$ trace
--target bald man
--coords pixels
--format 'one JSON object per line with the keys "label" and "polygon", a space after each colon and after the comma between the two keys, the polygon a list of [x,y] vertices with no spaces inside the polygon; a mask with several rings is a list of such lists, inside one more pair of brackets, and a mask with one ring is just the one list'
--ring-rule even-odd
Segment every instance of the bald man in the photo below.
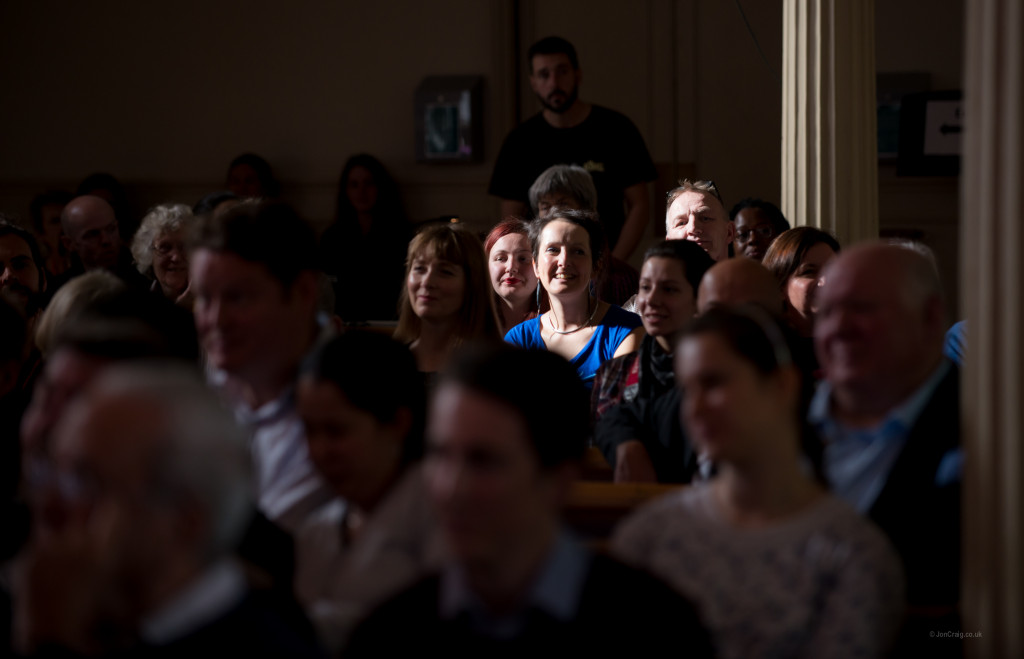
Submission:
{"label": "bald man", "polygon": [[64,234],[61,238],[71,257],[72,267],[54,282],[51,293],[72,278],[93,269],[105,269],[119,277],[131,288],[146,288],[151,284],[132,264],[130,254],[122,243],[113,207],[101,197],[83,194],[67,204],[61,214],[61,223]]}
{"label": "bald man", "polygon": [[745,304],[756,304],[775,314],[781,314],[783,304],[782,295],[776,279],[759,261],[747,258],[732,258],[717,263],[707,271],[701,281],[698,291],[697,310],[699,315],[716,306],[735,306]]}
{"label": "bald man", "polygon": [[835,493],[867,515],[887,533],[903,559],[908,581],[908,597],[912,610],[926,608],[934,616],[913,633],[919,640],[938,623],[955,623],[959,589],[960,497],[959,377],[957,368],[943,358],[942,349],[946,323],[940,283],[934,266],[919,253],[894,245],[868,243],[843,251],[824,271],[815,330],[815,346],[825,379],[811,405],[810,420],[825,441],[825,468]]}

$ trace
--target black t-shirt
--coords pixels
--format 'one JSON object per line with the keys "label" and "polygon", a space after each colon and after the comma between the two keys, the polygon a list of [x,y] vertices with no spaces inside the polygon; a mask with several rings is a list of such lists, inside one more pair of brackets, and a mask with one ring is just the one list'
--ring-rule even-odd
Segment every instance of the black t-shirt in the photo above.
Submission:
{"label": "black t-shirt", "polygon": [[579,125],[569,128],[557,128],[550,125],[540,113],[520,125],[507,136],[495,164],[488,192],[500,198],[528,203],[528,189],[544,170],[555,164],[576,164],[591,172],[598,195],[598,214],[608,234],[609,247],[614,248],[625,222],[623,193],[626,188],[639,183],[652,181],[657,178],[657,173],[639,131],[627,117],[613,110],[593,105],[587,118]]}

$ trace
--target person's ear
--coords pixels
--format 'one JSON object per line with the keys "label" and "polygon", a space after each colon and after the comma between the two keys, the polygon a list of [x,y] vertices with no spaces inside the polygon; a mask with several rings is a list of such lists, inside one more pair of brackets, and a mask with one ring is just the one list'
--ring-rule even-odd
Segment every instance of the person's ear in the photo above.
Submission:
{"label": "person's ear", "polygon": [[728,242],[731,243],[735,240],[736,232],[735,226],[735,222],[731,220],[727,222],[727,230]]}

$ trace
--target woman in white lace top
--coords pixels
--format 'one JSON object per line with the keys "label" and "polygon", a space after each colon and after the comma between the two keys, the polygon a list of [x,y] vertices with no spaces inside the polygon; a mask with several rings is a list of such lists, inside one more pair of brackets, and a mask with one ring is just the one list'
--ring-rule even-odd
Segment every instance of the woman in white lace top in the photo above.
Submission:
{"label": "woman in white lace top", "polygon": [[682,418],[689,437],[716,463],[719,472],[713,480],[652,502],[624,522],[613,538],[613,554],[660,576],[696,603],[722,657],[883,657],[900,626],[904,605],[904,580],[898,558],[882,533],[853,509],[829,494],[814,464],[821,451],[804,424],[808,388],[791,359],[790,345],[777,323],[761,310],[710,310],[691,325],[676,352],[676,384],[683,387]]}

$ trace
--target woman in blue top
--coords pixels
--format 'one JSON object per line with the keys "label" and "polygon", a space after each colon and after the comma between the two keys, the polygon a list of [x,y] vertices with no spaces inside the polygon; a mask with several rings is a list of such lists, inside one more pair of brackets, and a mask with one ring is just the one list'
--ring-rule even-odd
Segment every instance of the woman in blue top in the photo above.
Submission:
{"label": "woman in blue top", "polygon": [[607,252],[606,234],[592,212],[556,209],[544,218],[536,220],[530,230],[535,272],[540,283],[547,293],[550,309],[536,318],[523,322],[507,332],[505,340],[520,347],[549,350],[569,360],[587,387],[591,387],[596,372],[604,361],[635,351],[644,335],[641,319],[637,315],[599,300],[591,294],[591,282],[600,271]]}

